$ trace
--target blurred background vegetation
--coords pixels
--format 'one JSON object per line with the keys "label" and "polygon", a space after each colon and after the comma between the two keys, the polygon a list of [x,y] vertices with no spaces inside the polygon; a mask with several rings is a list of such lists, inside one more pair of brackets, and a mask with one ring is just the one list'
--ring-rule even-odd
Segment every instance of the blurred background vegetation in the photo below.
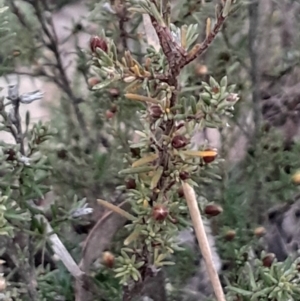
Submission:
{"label": "blurred background vegetation", "polygon": [[[39,81],[39,87],[47,101],[43,99],[34,102],[22,120],[28,148],[25,157],[38,156],[34,173],[27,174],[23,167],[12,175],[8,172],[12,165],[18,166],[17,160],[9,160],[7,156],[18,152],[3,134],[1,141],[0,172],[5,175],[0,180],[2,193],[12,200],[21,198],[25,201],[18,206],[21,213],[28,209],[25,200],[34,199],[37,205],[50,213],[53,219],[52,226],[76,261],[80,261],[82,244],[92,226],[100,220],[104,213],[103,209],[96,205],[96,199],[101,198],[117,204],[121,199],[115,188],[124,184],[124,179],[117,173],[123,166],[123,156],[129,152],[128,140],[134,140],[134,130],[140,126],[135,115],[140,106],[124,99],[124,88],[119,84],[98,92],[91,91],[91,86],[105,79],[97,79],[90,65],[89,37],[104,30],[107,36],[114,40],[120,52],[129,49],[140,62],[145,55],[144,30],[139,17],[131,18],[123,1],[90,0],[86,1],[50,0],[8,0],[0,3],[9,7],[0,17],[4,20],[1,26],[0,68],[2,95],[7,98],[7,86],[15,81],[26,81],[26,88],[21,93],[34,91],[35,87],[31,79]],[[273,0],[255,1],[237,0],[237,5],[209,51],[196,62],[186,67],[180,79],[181,94],[187,96],[198,95],[201,89],[201,81],[207,81],[210,75],[218,81],[226,74],[230,84],[236,84],[240,99],[233,118],[228,121],[228,127],[218,130],[211,129],[199,134],[198,143],[206,139],[210,146],[219,148],[220,157],[225,158],[211,172],[222,177],[212,181],[210,175],[199,183],[198,192],[209,200],[219,203],[224,209],[223,214],[212,219],[214,234],[220,237],[230,228],[238,232],[234,244],[223,245],[224,241],[220,238],[220,256],[226,259],[232,250],[241,248],[248,240],[247,231],[264,223],[266,211],[274,205],[288,201],[296,195],[298,188],[292,177],[300,167],[299,145],[300,79],[300,2],[292,0]],[[62,264],[47,274],[44,266],[39,273],[40,299],[29,300],[74,300],[74,292],[71,277]],[[216,1],[179,1],[173,0],[172,22],[177,26],[193,23],[199,23],[200,38],[205,37],[205,21],[207,17],[214,18]],[[120,287],[109,269],[104,267],[100,256],[97,264],[92,267],[96,282],[101,288],[102,300],[118,300]],[[195,255],[188,251],[182,256],[178,256],[176,266],[169,268],[168,276],[174,287],[179,286],[193,273]],[[46,254],[45,233],[32,230],[32,221],[24,217],[22,226],[35,233],[33,258],[41,250]],[[93,214],[78,220],[73,218],[70,213],[85,202],[94,209]],[[112,240],[104,244],[101,251],[109,248],[111,252],[118,251],[122,230]],[[47,117],[35,125],[28,119],[38,109],[46,113]],[[14,300],[25,300],[24,286],[20,285],[18,292],[12,289],[10,294],[16,296]],[[15,175],[22,185],[27,181],[34,181],[34,188],[28,185],[23,189],[13,188]],[[20,228],[18,217],[6,215],[7,223]],[[10,267],[4,267],[4,272],[15,281]],[[2,255],[6,253],[8,244],[3,243]],[[28,245],[23,241],[21,249]],[[106,232],[118,230],[107,228]],[[1,126],[3,133],[8,129]]]}

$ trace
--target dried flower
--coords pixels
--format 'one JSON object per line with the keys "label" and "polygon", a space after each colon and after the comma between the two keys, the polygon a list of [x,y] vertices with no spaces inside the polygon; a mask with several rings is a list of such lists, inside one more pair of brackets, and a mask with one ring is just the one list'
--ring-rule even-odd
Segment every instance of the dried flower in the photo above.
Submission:
{"label": "dried flower", "polygon": [[165,219],[168,215],[168,210],[165,206],[161,205],[157,205],[153,207],[152,212],[152,216],[154,220],[161,221],[165,220]]}
{"label": "dried flower", "polygon": [[203,157],[203,161],[207,164],[208,164],[212,162],[216,159],[217,155],[217,150],[213,148],[208,148],[203,151],[211,151],[216,152],[216,155],[210,156],[205,156]]}
{"label": "dried flower", "polygon": [[92,52],[95,52],[97,48],[99,48],[106,52],[108,51],[108,46],[106,40],[98,36],[92,36],[90,40],[90,48]]}
{"label": "dried flower", "polygon": [[188,143],[188,139],[182,135],[178,135],[173,138],[171,144],[172,142],[172,146],[176,149],[182,148],[186,146]]}
{"label": "dried flower", "polygon": [[163,113],[163,112],[162,108],[158,105],[152,105],[150,108],[150,113],[151,117],[155,118],[156,119],[160,118]]}
{"label": "dried flower", "polygon": [[275,254],[272,253],[268,253],[262,260],[263,266],[267,267],[271,267],[271,266],[273,263],[276,257],[275,258]]}
{"label": "dried flower", "polygon": [[214,204],[210,204],[206,206],[204,211],[206,215],[212,216],[216,216],[223,212],[223,210],[221,206]]}
{"label": "dried flower", "polygon": [[113,254],[111,252],[107,251],[103,253],[102,259],[105,266],[109,268],[113,268],[115,260],[115,258]]}

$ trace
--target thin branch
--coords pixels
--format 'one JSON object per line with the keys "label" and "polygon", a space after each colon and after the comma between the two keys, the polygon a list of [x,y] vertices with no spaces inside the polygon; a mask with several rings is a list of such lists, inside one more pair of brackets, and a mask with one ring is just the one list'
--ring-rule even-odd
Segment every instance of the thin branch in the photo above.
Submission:
{"label": "thin branch", "polygon": [[181,68],[182,68],[203,54],[208,48],[214,40],[216,36],[219,32],[221,29],[227,17],[223,17],[222,12],[218,17],[217,21],[209,35],[206,38],[201,44],[196,44],[188,54],[186,58],[181,62]]}
{"label": "thin branch", "polygon": [[85,274],[79,267],[76,263],[63,244],[59,238],[57,234],[55,234],[53,229],[47,219],[42,215],[37,215],[36,218],[42,220],[42,221],[45,225],[46,232],[52,248],[54,252],[59,258],[66,268],[74,278],[79,279]]}
{"label": "thin branch", "polygon": [[196,234],[199,246],[206,264],[207,269],[216,297],[218,301],[226,301],[225,298],[218,274],[215,268],[210,248],[208,240],[206,234],[200,211],[198,205],[194,189],[187,183],[183,183],[182,185],[184,193],[190,213],[193,224]]}

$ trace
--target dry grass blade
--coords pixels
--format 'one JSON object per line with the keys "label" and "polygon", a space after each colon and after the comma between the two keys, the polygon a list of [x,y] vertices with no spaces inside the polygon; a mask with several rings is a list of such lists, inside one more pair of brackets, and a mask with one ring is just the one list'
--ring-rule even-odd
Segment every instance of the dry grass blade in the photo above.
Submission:
{"label": "dry grass blade", "polygon": [[200,248],[207,267],[207,269],[216,297],[218,301],[226,301],[222,287],[220,282],[219,277],[214,265],[211,252],[205,230],[200,211],[199,210],[194,189],[187,183],[183,183],[182,185],[184,193],[190,213],[192,221],[196,234],[199,245]]}

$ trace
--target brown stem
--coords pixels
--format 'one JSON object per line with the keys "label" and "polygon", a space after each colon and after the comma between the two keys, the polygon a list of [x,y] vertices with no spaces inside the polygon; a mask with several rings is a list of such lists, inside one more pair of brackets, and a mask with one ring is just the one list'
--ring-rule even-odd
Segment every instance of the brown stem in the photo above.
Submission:
{"label": "brown stem", "polygon": [[182,68],[203,54],[214,40],[217,34],[218,34],[222,27],[226,19],[226,18],[222,16],[222,12],[218,17],[217,22],[210,33],[206,38],[201,44],[196,44],[188,54],[186,58],[182,60],[180,68],[181,67]]}

